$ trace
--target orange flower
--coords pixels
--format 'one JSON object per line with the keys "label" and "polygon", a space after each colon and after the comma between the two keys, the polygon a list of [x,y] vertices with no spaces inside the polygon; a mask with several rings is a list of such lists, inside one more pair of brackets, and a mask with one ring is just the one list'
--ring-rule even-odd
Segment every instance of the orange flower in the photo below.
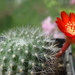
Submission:
{"label": "orange flower", "polygon": [[56,57],[60,57],[66,50],[70,45],[72,43],[74,43],[75,45],[75,14],[74,13],[70,13],[69,15],[64,11],[62,11],[61,14],[61,19],[57,17],[57,21],[56,22],[59,29],[64,33],[66,37],[66,41],[64,45],[61,49],[57,54]]}
{"label": "orange flower", "polygon": [[58,17],[56,22],[59,29],[66,35],[66,39],[70,42],[75,44],[75,14],[74,13],[70,13],[69,15],[64,11],[62,11],[61,14],[61,19],[59,18]]}

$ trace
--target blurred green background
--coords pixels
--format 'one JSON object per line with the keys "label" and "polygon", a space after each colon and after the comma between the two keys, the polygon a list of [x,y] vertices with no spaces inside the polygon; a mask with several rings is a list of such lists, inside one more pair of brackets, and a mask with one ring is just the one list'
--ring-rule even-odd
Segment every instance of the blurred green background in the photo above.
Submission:
{"label": "blurred green background", "polygon": [[[49,16],[53,17],[52,18],[52,21],[55,21],[55,18],[58,16],[60,16],[60,12],[64,10],[65,11],[68,13],[73,12],[75,13],[75,4],[71,4],[70,1],[72,0],[0,0],[0,33],[4,32],[2,31],[7,31],[8,29],[13,28],[19,26],[17,27],[22,26],[30,26],[28,25],[32,26],[41,27],[41,22],[46,18]],[[72,44],[73,52],[74,57],[75,55],[75,46],[73,45]]]}
{"label": "blurred green background", "polygon": [[46,17],[51,16],[54,22],[55,20],[55,18],[60,15],[59,13],[63,10],[64,10],[68,13],[71,12],[75,12],[75,5],[71,5],[69,4],[69,0],[0,0],[0,32],[3,32],[3,30],[6,30],[10,28],[14,28],[13,27],[25,25],[26,27],[26,25],[37,26],[37,27],[40,26],[41,28],[41,23]]}

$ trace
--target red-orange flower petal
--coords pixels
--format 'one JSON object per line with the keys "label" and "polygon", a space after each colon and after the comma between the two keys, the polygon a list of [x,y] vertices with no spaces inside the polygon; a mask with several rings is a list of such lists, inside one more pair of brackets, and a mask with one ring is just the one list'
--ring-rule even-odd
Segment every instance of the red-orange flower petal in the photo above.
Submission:
{"label": "red-orange flower petal", "polygon": [[74,22],[75,22],[75,18],[74,13],[70,13],[69,17],[69,21]]}
{"label": "red-orange flower petal", "polygon": [[67,23],[69,20],[69,16],[65,13],[67,12],[62,11],[61,13],[61,17],[64,23]]}
{"label": "red-orange flower petal", "polygon": [[67,36],[71,36],[73,35],[65,31],[64,35],[65,34]]}
{"label": "red-orange flower petal", "polygon": [[57,17],[57,21],[56,22],[59,29],[66,35],[67,39],[73,43],[75,43],[75,14],[74,13],[70,13],[69,16],[65,13],[67,12],[62,11],[61,14],[61,18],[63,19],[61,19]]}
{"label": "red-orange flower petal", "polygon": [[63,32],[64,32],[65,26],[63,25],[65,25],[61,19],[57,17],[57,21],[56,22],[58,26],[59,29]]}
{"label": "red-orange flower petal", "polygon": [[[65,13],[67,12],[62,11],[64,12],[61,12],[61,16],[62,20],[59,18],[58,17],[56,22],[58,27],[66,36],[66,40],[67,40],[64,44],[64,45],[61,49],[57,54],[56,57],[60,57],[66,50],[70,45],[72,43],[74,43],[75,45],[75,14],[74,13],[70,13],[69,16]],[[62,28],[63,28],[63,29],[62,30]]]}

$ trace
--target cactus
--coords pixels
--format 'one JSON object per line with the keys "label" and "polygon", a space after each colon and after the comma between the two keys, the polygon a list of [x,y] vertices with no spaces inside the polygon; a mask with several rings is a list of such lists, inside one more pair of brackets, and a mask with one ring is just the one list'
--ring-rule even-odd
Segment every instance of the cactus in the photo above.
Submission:
{"label": "cactus", "polygon": [[[5,39],[5,40],[0,42],[0,75],[48,75],[47,71],[48,72],[49,72],[50,75],[51,73],[55,74],[55,69],[52,69],[52,66],[50,69],[50,65],[57,67],[55,65],[58,65],[56,64],[58,63],[53,64],[53,63],[54,62],[50,63],[52,59],[53,59],[60,60],[54,57],[55,53],[59,50],[53,43],[54,43],[54,40],[51,40],[49,36],[45,37],[47,36],[44,36],[43,32],[38,28],[28,28],[30,27],[26,28],[22,27],[20,28],[12,29],[7,32],[5,32],[1,35],[6,38]],[[52,60],[54,61],[56,60]]]}

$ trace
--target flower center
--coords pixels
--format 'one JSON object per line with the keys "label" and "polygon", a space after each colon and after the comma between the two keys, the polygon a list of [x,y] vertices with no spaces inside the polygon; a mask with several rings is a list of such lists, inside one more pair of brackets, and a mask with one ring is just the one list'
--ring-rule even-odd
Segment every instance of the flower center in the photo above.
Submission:
{"label": "flower center", "polygon": [[73,35],[75,35],[75,22],[70,22],[70,21],[64,26],[66,26],[67,32]]}

